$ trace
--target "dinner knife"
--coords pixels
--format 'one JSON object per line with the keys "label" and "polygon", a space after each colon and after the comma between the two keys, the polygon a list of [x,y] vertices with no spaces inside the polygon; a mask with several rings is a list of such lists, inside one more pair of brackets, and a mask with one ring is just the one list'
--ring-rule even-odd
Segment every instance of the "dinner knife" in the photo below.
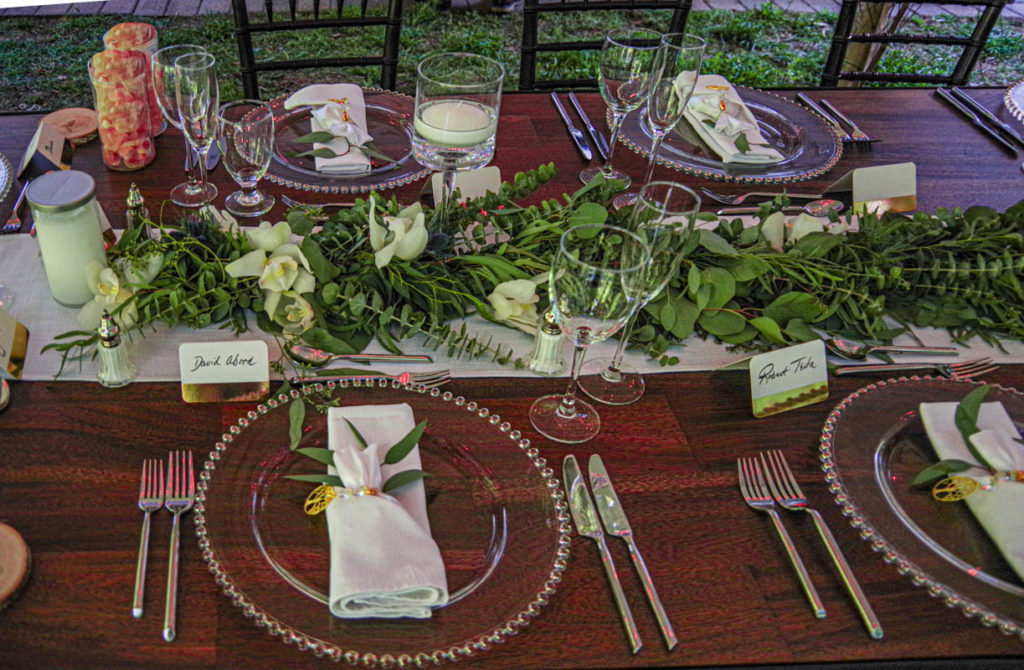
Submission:
{"label": "dinner knife", "polygon": [[999,144],[1008,152],[1014,156],[1018,155],[1016,147],[1007,140],[998,132],[983,122],[980,116],[955,97],[948,90],[941,88],[935,90],[935,94],[944,100],[960,112],[978,128],[988,135],[992,139]]}
{"label": "dinner knife", "polygon": [[593,155],[590,147],[581,131],[575,127],[569,117],[556,92],[552,92],[551,97],[559,113],[565,124],[570,135],[583,157],[588,161],[592,159]]}
{"label": "dinner knife", "polygon": [[818,114],[827,122],[841,134],[842,141],[849,142],[853,141],[852,137],[837,119],[827,112],[820,106],[802,92],[798,92],[795,97],[806,106]]}
{"label": "dinner knife", "polygon": [[961,88],[953,87],[950,90],[954,96],[981,116],[1005,135],[1009,139],[1020,147],[1024,147],[1024,138],[1012,127],[998,118],[989,110],[972,97],[968,95]]}
{"label": "dinner knife", "polygon": [[573,105],[586,127],[591,137],[594,141],[601,158],[607,161],[609,153],[609,146],[602,133],[594,126],[578,100],[574,92],[569,92],[568,96]]}
{"label": "dinner knife", "polygon": [[601,458],[599,454],[592,454],[589,460],[588,471],[596,506],[607,532],[621,538],[627,543],[632,561],[643,583],[645,592],[655,614],[667,646],[670,651],[675,647],[678,641],[653,582],[650,574],[633,536],[633,532]]}
{"label": "dinner knife", "polygon": [[820,101],[821,105],[825,108],[836,118],[841,122],[846,124],[850,128],[852,140],[856,142],[870,142],[873,140],[865,133],[847,116],[823,97]]}
{"label": "dinner knife", "polygon": [[571,514],[578,533],[595,541],[598,545],[606,575],[613,592],[617,607],[628,637],[632,652],[636,654],[642,647],[642,642],[632,614],[616,572],[614,562],[606,544],[598,516],[574,455],[570,454],[563,459],[563,480],[569,500]]}

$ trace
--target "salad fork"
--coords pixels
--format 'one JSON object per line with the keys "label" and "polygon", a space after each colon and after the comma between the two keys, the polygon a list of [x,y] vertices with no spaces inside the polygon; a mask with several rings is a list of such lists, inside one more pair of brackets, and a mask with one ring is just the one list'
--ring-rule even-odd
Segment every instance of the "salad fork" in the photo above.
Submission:
{"label": "salad fork", "polygon": [[176,638],[176,615],[179,563],[180,535],[180,516],[192,509],[195,501],[195,482],[192,452],[178,451],[169,453],[164,505],[173,515],[168,573],[168,577],[163,634],[164,639],[169,643]]}
{"label": "salad fork", "polygon": [[356,202],[339,202],[317,203],[305,203],[294,199],[283,193],[281,197],[282,202],[289,208],[299,208],[305,210],[312,210],[329,207],[353,207]]}
{"label": "salad fork", "polygon": [[762,192],[754,191],[739,195],[733,195],[717,193],[706,188],[700,189],[707,197],[718,202],[729,205],[739,205],[749,198],[754,197],[758,197],[773,198],[784,195],[789,198],[815,200],[823,198],[825,194],[804,194],[784,192]]}
{"label": "salad fork", "polygon": [[406,372],[395,375],[373,372],[350,374],[324,375],[297,377],[289,380],[292,384],[300,384],[347,381],[372,381],[380,379],[393,380],[403,384],[411,384],[415,386],[423,386],[429,389],[445,384],[451,380],[450,370],[437,370],[439,371],[414,373]]}
{"label": "salad fork", "polygon": [[155,459],[145,459],[143,464],[139,495],[138,505],[144,514],[144,518],[141,533],[137,563],[132,611],[133,617],[140,618],[143,613],[143,601],[145,581],[145,569],[147,564],[151,516],[152,512],[157,511],[163,506],[164,498],[164,484],[162,463]]}
{"label": "salad fork", "polygon": [[817,530],[827,549],[847,589],[853,598],[860,614],[872,638],[880,640],[883,636],[883,631],[881,626],[839,546],[819,512],[808,505],[807,500],[797,482],[783,454],[776,450],[760,453],[769,487],[775,500],[785,509],[793,511],[804,511],[811,515]]}
{"label": "salad fork", "polygon": [[986,357],[969,361],[949,364],[941,363],[915,363],[857,365],[837,367],[833,372],[838,376],[870,372],[886,372],[920,370],[932,370],[947,378],[954,379],[972,379],[996,370],[1000,366],[994,365],[991,358]]}
{"label": "salad fork", "polygon": [[770,516],[773,524],[784,546],[791,563],[796,571],[804,591],[817,618],[825,618],[826,611],[789,534],[783,526],[772,497],[769,493],[758,461],[753,458],[740,458],[737,463],[740,491],[747,505],[754,509],[765,512]]}
{"label": "salad fork", "polygon": [[26,180],[16,200],[12,209],[11,215],[0,230],[0,234],[9,234],[19,232],[22,226],[22,220],[20,219],[19,212],[25,197],[30,180]]}

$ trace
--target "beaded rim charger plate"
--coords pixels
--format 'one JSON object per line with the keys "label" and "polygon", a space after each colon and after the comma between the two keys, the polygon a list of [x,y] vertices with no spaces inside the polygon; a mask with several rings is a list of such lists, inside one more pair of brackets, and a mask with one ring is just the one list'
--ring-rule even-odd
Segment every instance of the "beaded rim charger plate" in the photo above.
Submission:
{"label": "beaded rim charger plate", "polygon": [[0,152],[0,200],[1,202],[10,189],[13,183],[13,169],[8,159]]}
{"label": "beaded rim charger plate", "polygon": [[1006,91],[1004,95],[1004,104],[1013,116],[1019,121],[1024,122],[1024,79],[1010,86]]}
{"label": "beaded rim charger plate", "polygon": [[[382,381],[366,383],[330,382],[276,395],[237,421],[216,444],[199,475],[195,520],[203,557],[221,589],[254,623],[285,643],[336,660],[374,667],[412,667],[464,659],[485,651],[527,627],[556,590],[567,563],[570,527],[565,497],[556,474],[523,434],[487,408],[452,392]],[[445,564],[451,602],[435,609],[430,619],[338,619],[327,608],[330,560],[325,515],[306,516],[302,504],[315,485],[286,479],[284,475],[316,473],[323,466],[289,449],[288,429],[291,400],[312,394],[345,405],[409,403],[417,420],[428,422],[419,444],[423,467],[431,476],[424,481],[431,530]],[[309,408],[300,447],[327,447],[327,417]]]}
{"label": "beaded rim charger plate", "polygon": [[[1024,582],[1015,574],[965,503],[936,501],[929,490],[913,489],[910,484],[916,474],[937,460],[918,413],[921,402],[958,402],[979,383],[926,377],[911,377],[878,382],[857,390],[838,403],[825,422],[820,441],[820,458],[832,495],[863,539],[890,564],[931,595],[986,626],[997,626],[1003,633],[1024,638]],[[1019,428],[1024,427],[1024,393],[994,385],[985,402],[1000,401]],[[1000,486],[1024,486],[1007,481]]]}

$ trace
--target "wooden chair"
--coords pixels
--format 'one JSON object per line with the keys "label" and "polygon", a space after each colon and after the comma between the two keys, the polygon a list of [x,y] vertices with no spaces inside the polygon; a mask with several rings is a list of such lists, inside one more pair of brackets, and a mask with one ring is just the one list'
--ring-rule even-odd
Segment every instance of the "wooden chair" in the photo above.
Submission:
{"label": "wooden chair", "polygon": [[[981,8],[971,36],[911,34],[899,27],[890,32],[853,34],[858,7],[888,2],[892,0],[843,0],[833,36],[831,49],[826,61],[821,80],[821,87],[835,87],[840,80],[864,82],[905,83],[917,83],[958,86],[966,83],[977,62],[1002,9],[1010,0],[944,0],[939,3],[919,3],[924,4],[968,6]],[[951,73],[944,75],[917,73],[889,73],[869,71],[844,71],[847,51],[851,43],[879,44],[942,45],[961,48],[961,55]]]}
{"label": "wooden chair", "polygon": [[[387,13],[367,14],[368,0],[359,0],[359,15],[343,16],[346,0],[335,0],[332,11],[326,10],[321,15],[320,0],[312,0],[312,18],[299,18],[296,0],[287,0],[288,19],[274,16],[275,0],[263,0],[263,16],[249,15],[246,0],[232,0],[244,93],[247,97],[260,99],[258,76],[260,72],[334,67],[381,66],[380,87],[387,89],[395,89],[403,4],[402,0],[388,0]],[[369,27],[384,26],[384,46],[381,52],[355,57],[323,57],[276,61],[257,61],[253,45],[253,34],[274,32]],[[278,8],[283,11],[282,3],[278,3]]]}
{"label": "wooden chair", "polygon": [[540,53],[567,52],[602,49],[602,39],[559,42],[538,42],[538,25],[541,14],[555,13],[599,11],[651,10],[660,9],[674,10],[669,24],[659,28],[664,32],[683,32],[693,0],[525,0],[523,12],[523,25],[519,91],[538,91],[562,89],[597,89],[597,78],[569,78],[537,80],[537,58]]}

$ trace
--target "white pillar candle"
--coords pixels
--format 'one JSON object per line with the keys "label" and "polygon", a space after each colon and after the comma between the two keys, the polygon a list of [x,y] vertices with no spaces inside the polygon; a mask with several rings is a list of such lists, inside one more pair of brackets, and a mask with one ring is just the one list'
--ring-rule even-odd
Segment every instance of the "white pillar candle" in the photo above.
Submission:
{"label": "white pillar candle", "polygon": [[452,147],[470,147],[484,143],[494,135],[497,119],[493,109],[479,103],[463,100],[442,100],[422,104],[415,115],[414,129],[423,139],[438,145]]}

